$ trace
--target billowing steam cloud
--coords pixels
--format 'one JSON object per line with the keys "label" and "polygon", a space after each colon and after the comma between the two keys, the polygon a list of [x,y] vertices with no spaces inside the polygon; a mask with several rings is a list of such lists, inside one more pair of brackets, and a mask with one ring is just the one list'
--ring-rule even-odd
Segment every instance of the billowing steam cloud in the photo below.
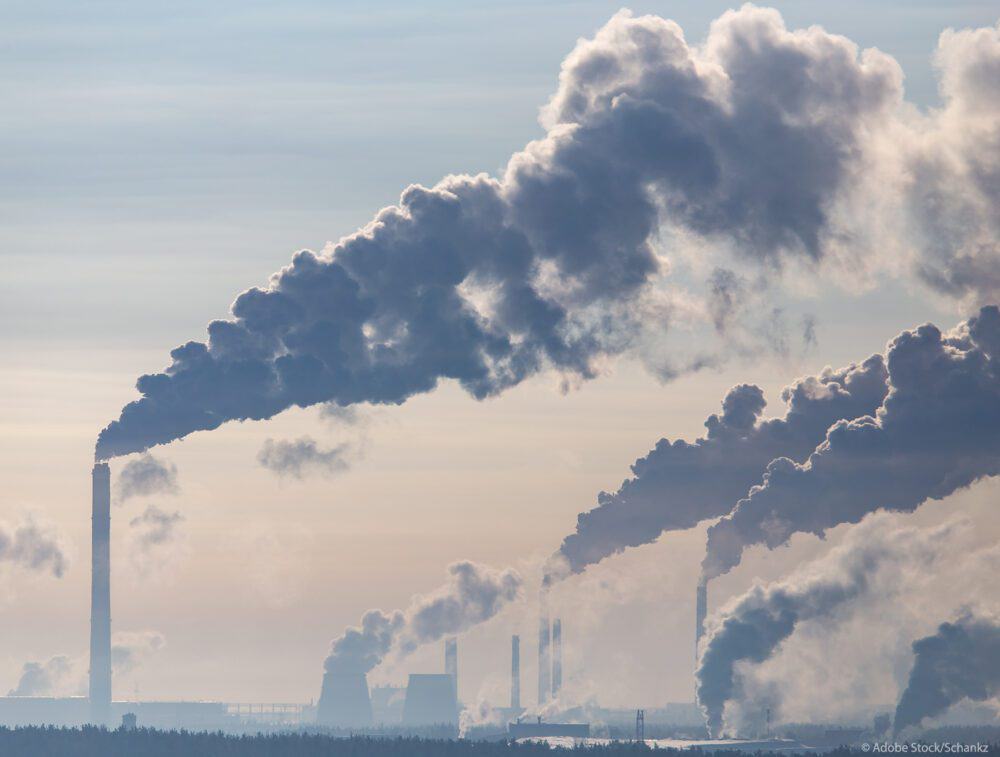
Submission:
{"label": "billowing steam cloud", "polygon": [[934,635],[919,639],[912,644],[915,659],[906,688],[899,701],[894,718],[894,731],[897,735],[906,728],[919,725],[923,719],[944,713],[949,707],[963,700],[984,701],[1000,695],[1000,622],[997,618],[966,612],[954,623],[942,623]]}
{"label": "billowing steam cloud", "polygon": [[656,541],[662,532],[691,528],[703,520],[728,514],[732,507],[760,479],[768,463],[779,456],[803,461],[823,439],[827,430],[835,421],[870,415],[881,405],[886,393],[886,370],[881,356],[876,354],[861,364],[800,379],[781,394],[788,407],[784,418],[764,420],[760,417],[766,404],[759,387],[744,384],[732,388],[722,402],[722,415],[712,414],[705,422],[708,434],[692,443],[661,439],[652,451],[632,464],[633,477],[625,481],[615,494],[600,493],[597,508],[579,515],[576,532],[565,538],[549,569],[551,577],[566,568],[575,573],[623,549]]}
{"label": "billowing steam cloud", "polygon": [[58,539],[54,533],[29,518],[13,529],[0,523],[0,562],[6,562],[35,571],[48,571],[57,577],[62,577],[68,563]]}
{"label": "billowing steam cloud", "polygon": [[878,508],[909,512],[929,498],[940,499],[980,479],[1000,473],[1000,310],[990,305],[946,336],[931,324],[898,335],[888,346],[889,394],[874,416],[836,422],[808,460],[801,464],[781,457],[768,464],[762,485],[753,488],[728,515],[709,529],[707,554],[703,566],[706,578],[716,577],[739,564],[744,548],[758,543],[774,548],[787,542],[792,534],[802,532],[820,535],[840,523],[853,523]]}
{"label": "billowing steam cloud", "polygon": [[161,494],[176,495],[179,491],[176,466],[169,462],[157,458],[147,452],[123,465],[115,489],[117,500],[122,503],[132,498]]}
{"label": "billowing steam cloud", "polygon": [[[75,694],[86,690],[87,655],[72,656],[56,655],[44,662],[30,661],[23,665],[21,675],[16,686],[8,692],[8,696],[46,696]],[[113,635],[111,652],[112,666],[115,675],[125,675],[135,670],[151,657],[163,649],[166,643],[164,635],[157,631],[147,630],[136,632],[117,632]]]}
{"label": "billowing steam cloud", "polygon": [[878,582],[877,593],[883,597],[891,595],[900,571],[927,570],[941,555],[940,548],[950,525],[933,529],[887,528],[890,519],[884,514],[875,514],[853,529],[841,544],[825,557],[798,570],[786,579],[767,585],[757,583],[744,595],[731,602],[709,621],[699,655],[697,696],[711,734],[720,735],[723,731],[726,702],[740,696],[741,685],[738,664],[759,664],[770,658],[801,622],[821,620],[827,623],[843,606],[876,589],[874,585],[883,571],[890,580]]}
{"label": "billowing steam cloud", "polygon": [[493,617],[505,606],[521,595],[523,580],[513,569],[498,570],[469,561],[455,562],[448,567],[448,581],[434,592],[414,597],[407,610],[388,613],[372,609],[363,616],[360,626],[346,629],[343,634],[332,642],[331,651],[324,665],[326,672],[334,674],[365,674],[380,663],[390,651],[403,655],[409,654],[419,646],[468,629]]}
{"label": "billowing steam cloud", "polygon": [[308,437],[302,437],[294,441],[267,439],[258,454],[257,459],[261,466],[280,476],[289,476],[300,479],[311,472],[333,475],[347,470],[351,466],[346,458],[351,446],[345,443],[326,449],[321,448],[316,441]]}
{"label": "billowing steam cloud", "polygon": [[123,675],[133,671],[148,659],[163,649],[167,643],[165,637],[161,632],[150,630],[134,632],[119,632],[114,634],[112,642],[111,655],[113,670],[116,674]]}
{"label": "billowing steam cloud", "polygon": [[58,655],[52,657],[44,663],[31,661],[24,664],[21,675],[17,684],[14,688],[8,691],[8,696],[39,696],[50,695],[55,691],[73,674],[74,666],[73,661],[65,655]]}
{"label": "billowing steam cloud", "polygon": [[[657,17],[618,13],[590,40],[581,41],[564,62],[557,91],[543,112],[546,135],[511,158],[502,177],[450,176],[431,188],[412,186],[368,225],[318,254],[302,251],[262,289],[246,290],[232,303],[232,320],[210,322],[207,342],[191,341],[174,349],[165,371],[138,378],[139,397],[99,434],[95,455],[101,459],[147,449],[232,420],[267,418],[287,408],[325,402],[398,404],[446,379],[456,380],[475,398],[494,395],[547,367],[580,378],[593,377],[597,359],[630,349],[642,335],[651,282],[661,270],[652,241],[695,237],[724,252],[729,249],[771,271],[785,258],[812,262],[848,258],[853,268],[871,263],[885,246],[865,225],[871,206],[879,211],[871,227],[885,230],[889,218],[920,215],[920,232],[886,235],[922,252],[914,265],[936,287],[957,294],[997,288],[997,142],[995,138],[997,30],[979,30],[971,47],[960,32],[943,36],[940,57],[947,107],[924,120],[899,118],[902,74],[894,59],[818,29],[788,32],[777,12],[748,6],[715,20],[703,46],[689,46],[677,24]],[[877,185],[878,206],[856,194]]]}

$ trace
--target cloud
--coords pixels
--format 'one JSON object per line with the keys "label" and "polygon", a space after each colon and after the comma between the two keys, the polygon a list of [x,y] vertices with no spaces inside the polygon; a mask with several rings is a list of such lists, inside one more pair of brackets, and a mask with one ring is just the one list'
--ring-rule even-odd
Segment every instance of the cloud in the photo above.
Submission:
{"label": "cloud", "polygon": [[125,464],[120,471],[115,489],[117,499],[120,504],[132,498],[161,494],[176,495],[180,491],[177,480],[177,468],[172,463],[159,459],[148,453],[145,453]]}
{"label": "cloud", "polygon": [[[894,528],[890,517],[885,514],[874,514],[850,531],[840,545],[823,558],[801,567],[784,579],[767,585],[758,582],[745,594],[731,601],[708,620],[699,651],[697,697],[705,715],[710,733],[717,736],[733,730],[724,719],[727,704],[734,700],[738,706],[747,697],[739,665],[759,664],[768,660],[802,623],[809,621],[822,622],[826,628],[838,622],[836,614],[868,594],[875,594],[886,603],[905,581],[904,574],[930,571],[938,560],[951,555],[946,538],[956,527],[952,524],[930,529],[907,527]],[[758,686],[754,695],[758,699],[766,694],[767,688]],[[772,693],[768,699],[777,702],[777,694]]]}
{"label": "cloud", "polygon": [[64,574],[68,562],[59,538],[54,531],[38,524],[33,518],[29,517],[20,524],[12,528],[0,522],[0,562],[7,562],[22,568],[38,572],[47,571],[57,578]]}
{"label": "cloud", "polygon": [[436,641],[447,635],[460,633],[493,617],[505,606],[521,596],[523,582],[519,574],[511,569],[499,570],[470,561],[461,561],[449,565],[446,583],[431,593],[414,596],[406,609],[387,613],[380,610],[370,610],[363,615],[360,626],[347,628],[331,645],[331,651],[323,666],[329,674],[365,674],[380,663],[391,652],[405,657],[421,645]]}
{"label": "cloud", "polygon": [[[714,20],[704,45],[690,46],[677,23],[620,11],[590,39],[580,41],[561,66],[558,89],[542,112],[545,135],[511,157],[500,177],[451,175],[432,187],[410,186],[365,227],[319,252],[301,251],[263,287],[238,295],[230,319],[208,323],[208,341],[190,341],[172,350],[167,368],[138,378],[139,395],[99,434],[96,453],[101,459],[147,449],[232,420],[264,419],[293,406],[401,403],[445,380],[455,380],[475,399],[496,395],[541,370],[557,370],[569,384],[594,377],[602,361],[663,334],[670,319],[647,317],[658,295],[653,285],[670,273],[660,261],[693,239],[705,257],[735,258],[774,279],[789,260],[807,271],[840,261],[845,271],[897,265],[898,253],[885,240],[901,239],[918,251],[912,266],[939,289],[962,297],[972,288],[996,290],[996,203],[996,92],[989,74],[997,58],[993,29],[945,33],[937,56],[948,105],[942,113],[912,119],[902,104],[902,72],[893,58],[817,28],[789,31],[777,12],[748,5]],[[722,327],[738,291],[726,284],[714,299],[713,318]],[[952,240],[959,233],[958,253],[942,259],[938,239]],[[926,229],[914,239],[912,220],[892,220],[917,217]]]}
{"label": "cloud", "polygon": [[351,444],[341,444],[328,449],[321,449],[314,439],[307,437],[302,437],[294,441],[267,439],[258,454],[257,459],[261,466],[282,477],[289,476],[300,479],[313,472],[329,475],[334,475],[348,470],[350,466],[347,455],[351,449]]}
{"label": "cloud", "polygon": [[177,528],[184,519],[180,512],[167,512],[154,505],[149,505],[141,515],[135,517],[129,521],[129,525],[133,530],[134,543],[143,551],[147,551],[152,548],[169,544],[176,538]]}
{"label": "cloud", "polygon": [[57,655],[44,662],[28,662],[24,664],[21,675],[17,684],[14,688],[8,691],[8,696],[49,696],[59,690],[62,686],[74,673],[74,663],[70,658],[64,655]]}
{"label": "cloud", "polygon": [[964,699],[981,702],[1000,696],[1000,621],[995,617],[966,610],[956,621],[942,623],[934,634],[917,640],[912,645],[915,658],[908,682],[896,708],[893,726],[894,733],[898,734],[908,728],[919,726],[924,719],[941,714]]}
{"label": "cloud", "polygon": [[[51,657],[45,662],[30,661],[25,663],[17,685],[8,692],[8,696],[64,696],[75,695],[86,691],[86,677],[89,657],[85,654],[72,656],[62,654]],[[111,658],[113,673],[117,676],[123,676],[134,671],[154,655],[163,649],[166,643],[164,635],[157,631],[146,630],[135,632],[115,632],[112,638]]]}
{"label": "cloud", "polygon": [[161,632],[150,630],[134,632],[116,632],[112,639],[111,658],[113,670],[116,675],[124,675],[132,672],[151,657],[161,651],[166,645],[166,638]]}
{"label": "cloud", "polygon": [[632,463],[632,477],[624,481],[616,493],[599,493],[597,507],[579,515],[575,532],[565,538],[549,569],[551,579],[567,571],[578,572],[610,555],[656,540],[665,531],[689,529],[704,520],[727,514],[738,499],[759,482],[769,462],[778,457],[804,460],[823,439],[828,427],[842,418],[852,419],[875,412],[886,394],[886,372],[882,356],[876,355],[861,363],[835,370],[828,368],[817,375],[801,378],[783,390],[782,397],[787,407],[783,418],[763,419],[765,404],[761,388],[746,383],[732,388],[722,402],[722,414],[713,414],[704,422],[708,434],[694,441],[661,439],[648,454]]}
{"label": "cloud", "polygon": [[702,567],[707,578],[718,576],[739,564],[744,548],[761,543],[772,549],[786,543],[791,534],[803,532],[822,536],[826,530],[842,523],[854,523],[877,508],[910,512],[929,498],[940,499],[987,476],[1000,472],[1000,393],[1000,310],[990,305],[946,336],[931,323],[901,334],[889,344],[886,361],[889,377],[889,393],[874,415],[836,421],[810,456],[802,464],[781,456],[768,463],[762,483],[750,490],[728,515],[709,528],[707,553]]}

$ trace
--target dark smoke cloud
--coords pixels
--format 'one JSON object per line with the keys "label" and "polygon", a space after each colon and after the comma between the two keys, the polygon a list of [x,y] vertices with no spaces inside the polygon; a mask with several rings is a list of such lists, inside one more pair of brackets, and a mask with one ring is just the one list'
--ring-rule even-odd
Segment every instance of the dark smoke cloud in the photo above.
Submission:
{"label": "dark smoke cloud", "polygon": [[980,702],[1000,696],[1000,623],[997,618],[978,615],[967,611],[955,623],[942,623],[935,634],[915,641],[912,646],[915,658],[908,682],[897,706],[894,721],[894,733],[898,734],[907,728],[919,726],[924,719],[944,713],[951,706],[965,699]]}
{"label": "dark smoke cloud", "polygon": [[20,678],[15,688],[8,691],[8,696],[44,696],[53,694],[73,673],[74,667],[72,660],[64,655],[56,655],[43,663],[31,661],[24,664]]}
{"label": "dark smoke cloud", "polygon": [[161,494],[176,495],[180,491],[177,479],[177,467],[171,463],[155,457],[148,452],[125,464],[120,471],[115,488],[116,496],[119,502],[124,502],[132,498]]}
{"label": "dark smoke cloud", "polygon": [[651,543],[665,531],[688,529],[707,519],[722,516],[754,485],[759,483],[767,464],[779,456],[803,461],[823,439],[828,428],[839,419],[852,419],[875,412],[886,394],[886,370],[881,356],[875,355],[862,363],[800,379],[781,393],[787,408],[784,418],[765,420],[760,417],[766,405],[760,388],[746,384],[733,387],[722,401],[722,413],[708,416],[706,436],[693,441],[660,439],[654,449],[631,465],[633,475],[613,494],[601,492],[596,509],[579,515],[576,532],[566,537],[549,570],[553,577],[564,569],[576,572],[626,548]]}
{"label": "dark smoke cloud", "polygon": [[346,456],[350,450],[350,445],[345,443],[326,449],[319,447],[316,441],[308,437],[302,437],[294,441],[267,439],[258,454],[257,459],[261,466],[280,476],[289,476],[300,479],[311,472],[333,475],[348,470],[350,466]]}
{"label": "dark smoke cloud", "polygon": [[505,606],[521,596],[523,580],[513,569],[497,570],[468,560],[449,565],[447,582],[432,593],[415,596],[406,610],[389,613],[372,609],[364,614],[360,626],[349,628],[331,644],[331,651],[323,666],[331,674],[364,674],[376,666],[391,652],[405,656],[421,645],[439,640],[445,636],[462,632],[493,617]]}
{"label": "dark smoke cloud", "polygon": [[39,525],[30,518],[12,530],[0,523],[0,562],[6,562],[35,571],[48,571],[57,577],[62,577],[67,567],[67,559],[55,534]]}
{"label": "dark smoke cloud", "polygon": [[547,367],[579,380],[595,376],[595,360],[631,348],[642,330],[645,290],[660,268],[651,245],[666,226],[730,247],[772,272],[784,258],[819,261],[846,236],[835,226],[832,208],[861,168],[869,132],[890,118],[900,96],[901,71],[891,58],[869,49],[862,57],[849,41],[814,28],[789,33],[777,12],[748,6],[717,19],[704,46],[689,47],[676,23],[619,12],[590,40],[581,41],[563,64],[557,91],[543,113],[547,134],[511,158],[502,177],[450,176],[431,188],[410,186],[395,206],[381,210],[370,224],[319,254],[303,250],[262,289],[247,290],[232,305],[232,320],[210,322],[207,342],[192,341],[173,349],[169,367],[137,380],[140,396],[99,434],[96,453],[100,459],[139,451],[235,420],[268,418],[289,407],[328,402],[397,404],[435,387],[441,379],[455,380],[475,399],[495,395]]}
{"label": "dark smoke cloud", "polygon": [[702,568],[707,579],[717,576],[738,565],[745,547],[763,543],[772,549],[785,543],[797,531],[822,536],[826,530],[842,523],[854,523],[876,509],[911,511],[928,499],[940,499],[1000,470],[1000,311],[991,305],[947,336],[931,323],[899,335],[888,346],[889,393],[876,414],[833,423],[823,441],[803,464],[781,456],[768,464],[762,485],[753,488],[727,516],[709,528],[707,554]]}
{"label": "dark smoke cloud", "polygon": [[[746,594],[731,602],[707,623],[706,635],[700,647],[697,696],[711,734],[717,737],[724,732],[725,705],[742,694],[738,664],[759,664],[770,658],[802,622],[822,619],[827,625],[839,610],[872,590],[873,583],[880,571],[888,571],[896,584],[901,572],[928,570],[941,555],[939,548],[951,526],[923,530],[912,528],[891,529],[887,515],[872,515],[849,533],[844,542],[824,558],[797,571],[786,579],[767,585],[756,583]],[[878,587],[878,595],[885,597],[892,592],[892,584]]]}
{"label": "dark smoke cloud", "polygon": [[178,526],[184,519],[180,512],[167,512],[154,505],[149,505],[142,514],[130,520],[129,525],[133,530],[135,544],[144,552],[155,547],[170,543],[175,539]]}

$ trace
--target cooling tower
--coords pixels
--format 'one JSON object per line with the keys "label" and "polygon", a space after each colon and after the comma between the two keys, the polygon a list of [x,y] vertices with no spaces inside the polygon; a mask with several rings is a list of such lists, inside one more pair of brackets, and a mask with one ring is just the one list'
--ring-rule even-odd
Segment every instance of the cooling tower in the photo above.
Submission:
{"label": "cooling tower", "polygon": [[90,722],[96,725],[110,726],[112,690],[111,653],[110,580],[110,469],[108,463],[95,463],[92,473],[92,582],[89,690]]}
{"label": "cooling tower", "polygon": [[704,633],[704,629],[707,612],[707,584],[703,579],[698,585],[696,597],[696,665],[698,657],[698,646]]}
{"label": "cooling tower", "polygon": [[520,639],[519,635],[512,635],[511,640],[511,677],[510,700],[510,706],[512,710],[520,710]]}
{"label": "cooling tower", "polygon": [[403,713],[403,725],[420,726],[458,723],[458,709],[451,675],[446,674],[410,674],[407,687]]}
{"label": "cooling tower", "polygon": [[317,706],[317,724],[330,727],[347,728],[358,728],[372,725],[372,708],[365,673],[339,673],[327,671],[324,675],[320,697]]}
{"label": "cooling tower", "polygon": [[561,689],[562,679],[562,656],[561,633],[561,620],[557,618],[553,621],[551,638],[552,648],[552,684],[551,689],[553,698],[557,698]]}
{"label": "cooling tower", "polygon": [[550,639],[550,628],[546,594],[544,589],[540,596],[540,607],[538,649],[538,706],[545,704],[550,699],[551,684]]}
{"label": "cooling tower", "polygon": [[453,637],[445,639],[445,674],[451,676],[455,690],[456,700],[458,696],[457,685],[458,687],[458,669],[457,646],[457,639]]}

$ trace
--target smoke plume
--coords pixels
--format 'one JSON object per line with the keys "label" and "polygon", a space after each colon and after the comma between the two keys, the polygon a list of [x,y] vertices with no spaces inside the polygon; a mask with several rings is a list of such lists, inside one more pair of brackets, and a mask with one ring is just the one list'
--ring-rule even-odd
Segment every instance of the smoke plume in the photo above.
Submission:
{"label": "smoke plume", "polygon": [[119,503],[123,503],[131,498],[162,494],[176,495],[179,491],[176,466],[169,462],[159,459],[147,452],[125,464],[120,471],[115,488],[116,496]]}
{"label": "smoke plume", "polygon": [[50,530],[41,526],[30,517],[12,529],[7,525],[0,523],[0,562],[7,562],[34,571],[47,571],[56,577],[63,577],[67,564],[67,559],[57,536]]}
{"label": "smoke plume", "polygon": [[[23,665],[21,675],[15,688],[9,690],[8,696],[60,696],[77,694],[86,691],[87,656],[83,654],[72,656],[60,654],[49,658],[46,662],[29,661]],[[135,670],[166,645],[165,636],[157,631],[147,630],[138,632],[116,632],[112,638],[111,658],[114,675],[125,675]]]}
{"label": "smoke plume", "polygon": [[940,499],[1000,470],[1000,312],[990,305],[946,336],[931,323],[901,334],[889,344],[886,361],[889,375],[889,392],[875,415],[835,422],[809,459],[800,464],[782,456],[768,464],[762,484],[753,488],[731,513],[709,528],[707,553],[702,567],[706,578],[714,578],[739,564],[744,548],[760,543],[774,549],[798,532],[821,534],[840,523],[856,523],[866,514],[879,508],[910,512],[929,498]]}
{"label": "smoke plume", "polygon": [[523,580],[513,569],[497,570],[468,560],[449,565],[447,582],[432,593],[415,596],[405,610],[386,613],[380,610],[371,610],[365,613],[358,627],[351,627],[331,643],[331,651],[323,666],[329,674],[363,674],[376,667],[391,651],[404,657],[421,645],[439,640],[445,636],[462,632],[493,617],[505,606],[521,596]]}
{"label": "smoke plume", "polygon": [[767,464],[779,456],[803,461],[823,439],[828,428],[839,419],[852,419],[874,413],[886,395],[886,371],[881,355],[874,355],[863,363],[802,378],[783,390],[782,398],[788,407],[783,419],[762,419],[765,402],[760,388],[744,384],[732,388],[722,402],[722,414],[712,414],[705,422],[707,435],[694,441],[661,439],[648,454],[631,465],[633,475],[614,494],[600,492],[597,507],[578,516],[576,532],[566,537],[549,567],[550,578],[567,569],[575,573],[617,552],[654,541],[665,531],[687,529],[706,519],[724,516],[753,485],[759,483]]}
{"label": "smoke plume", "polygon": [[143,552],[151,548],[169,543],[174,540],[177,527],[185,518],[178,512],[167,512],[153,505],[149,505],[142,514],[130,520],[129,525],[134,531],[134,542]]}
{"label": "smoke plume", "polygon": [[327,475],[334,475],[348,470],[350,466],[346,456],[350,449],[350,444],[340,444],[328,449],[323,449],[311,437],[302,437],[294,441],[267,439],[258,454],[257,459],[261,466],[282,477],[289,476],[300,480],[312,471]]}
{"label": "smoke plume", "polygon": [[53,694],[72,675],[74,668],[72,660],[63,654],[52,657],[44,663],[31,661],[24,664],[20,678],[15,688],[8,691],[8,696],[44,696]]}
{"label": "smoke plume", "polygon": [[[190,341],[172,350],[167,368],[137,379],[139,395],[100,433],[95,450],[99,459],[141,451],[232,420],[266,419],[287,408],[328,402],[398,404],[451,378],[477,399],[495,395],[546,368],[576,380],[591,378],[600,359],[631,349],[664,321],[644,317],[654,296],[651,284],[667,272],[657,257],[693,238],[702,252],[737,257],[771,276],[783,261],[801,261],[807,270],[827,260],[853,271],[895,265],[904,250],[917,250],[911,267],[942,292],[981,298],[997,290],[997,118],[997,28],[944,34],[938,56],[946,107],[922,118],[902,117],[902,73],[893,58],[817,28],[789,32],[777,11],[746,6],[716,19],[703,45],[690,46],[677,23],[619,12],[590,40],[581,40],[563,63],[557,90],[542,113],[546,135],[511,157],[501,177],[451,175],[432,187],[410,186],[366,226],[320,252],[301,251],[263,287],[242,292],[231,306],[232,319],[209,322],[207,341]],[[726,318],[725,295],[714,317]]]}
{"label": "smoke plume", "polygon": [[116,632],[112,638],[111,658],[114,674],[123,675],[133,671],[148,659],[163,649],[166,644],[165,636],[158,631],[147,630],[136,632]]}
{"label": "smoke plume", "polygon": [[767,585],[758,582],[745,594],[729,603],[707,623],[705,639],[701,643],[697,676],[698,683],[697,696],[711,734],[717,736],[723,733],[725,707],[730,700],[741,698],[742,687],[738,664],[759,664],[769,659],[802,622],[819,620],[829,624],[841,608],[868,593],[877,592],[880,597],[891,597],[902,571],[928,570],[941,555],[940,546],[951,526],[947,525],[935,529],[887,528],[891,521],[884,513],[869,517],[847,535],[844,542],[823,558],[798,570],[786,579]]}
{"label": "smoke plume", "polygon": [[944,713],[949,707],[965,699],[981,702],[1000,695],[1000,621],[996,618],[966,612],[957,621],[942,623],[936,633],[913,642],[915,658],[907,686],[899,700],[894,719],[894,733],[898,734],[906,728],[919,726],[923,719]]}

